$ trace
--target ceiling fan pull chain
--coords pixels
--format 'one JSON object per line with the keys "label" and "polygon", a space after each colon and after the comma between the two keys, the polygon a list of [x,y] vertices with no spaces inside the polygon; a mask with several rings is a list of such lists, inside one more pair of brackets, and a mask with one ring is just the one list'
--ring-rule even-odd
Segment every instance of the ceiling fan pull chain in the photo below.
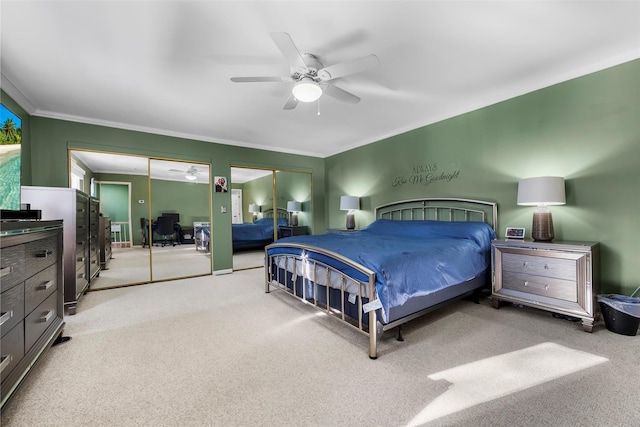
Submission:
{"label": "ceiling fan pull chain", "polygon": [[319,117],[320,113],[320,98],[318,98],[317,103],[317,107],[318,109],[317,114]]}

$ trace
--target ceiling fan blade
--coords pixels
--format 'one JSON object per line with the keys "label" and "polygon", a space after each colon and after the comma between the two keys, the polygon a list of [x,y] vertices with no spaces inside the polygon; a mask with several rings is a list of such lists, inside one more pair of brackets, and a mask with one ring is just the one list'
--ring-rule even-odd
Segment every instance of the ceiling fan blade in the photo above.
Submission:
{"label": "ceiling fan blade", "polygon": [[281,51],[289,63],[289,65],[296,69],[301,68],[304,70],[308,69],[298,49],[289,34],[285,32],[272,32],[270,35],[272,39]]}
{"label": "ceiling fan blade", "polygon": [[293,94],[292,92],[283,107],[284,110],[291,110],[297,107],[298,101]]}
{"label": "ceiling fan blade", "polygon": [[291,82],[294,80],[290,77],[282,77],[275,76],[271,77],[232,77],[231,80],[233,82]]}
{"label": "ceiling fan blade", "polygon": [[377,66],[380,62],[377,56],[373,54],[361,58],[336,64],[324,68],[318,71],[318,76],[322,81],[326,81],[352,74],[358,73]]}
{"label": "ceiling fan blade", "polygon": [[352,104],[356,104],[360,101],[359,97],[353,94],[333,85],[329,84],[326,88],[324,88],[322,92],[340,101]]}

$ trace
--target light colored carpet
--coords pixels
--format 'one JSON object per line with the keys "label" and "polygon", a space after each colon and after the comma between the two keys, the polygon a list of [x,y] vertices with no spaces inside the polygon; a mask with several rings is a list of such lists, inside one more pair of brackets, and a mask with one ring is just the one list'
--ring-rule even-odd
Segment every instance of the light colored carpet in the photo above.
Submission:
{"label": "light colored carpet", "polygon": [[233,257],[233,270],[242,270],[252,268],[257,268],[264,267],[264,250],[254,250],[250,251],[244,251],[234,252]]}
{"label": "light colored carpet", "polygon": [[378,360],[367,358],[367,338],[279,293],[264,294],[262,269],[253,269],[220,276],[210,276],[88,293],[78,306],[77,314],[66,318],[65,334],[73,339],[49,350],[2,412],[2,426],[399,426],[406,425],[461,426],[640,426],[638,403],[640,338],[611,334],[599,321],[591,335],[582,331],[579,324],[553,318],[549,313],[507,306],[495,311],[486,300],[478,304],[463,300],[406,325],[403,342],[396,341],[393,331],[382,336]]}

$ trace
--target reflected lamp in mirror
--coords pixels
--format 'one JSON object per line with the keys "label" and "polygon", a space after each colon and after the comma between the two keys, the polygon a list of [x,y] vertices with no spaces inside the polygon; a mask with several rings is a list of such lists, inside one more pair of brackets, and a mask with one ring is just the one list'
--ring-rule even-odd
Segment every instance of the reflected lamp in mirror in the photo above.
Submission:
{"label": "reflected lamp in mirror", "polygon": [[288,201],[287,204],[287,210],[290,214],[290,225],[293,226],[298,226],[298,215],[297,215],[301,210],[301,203],[296,201]]}
{"label": "reflected lamp in mirror", "polygon": [[194,174],[189,174],[185,175],[185,178],[190,181],[194,181],[197,180],[197,176]]}
{"label": "reflected lamp in mirror", "polygon": [[255,222],[258,218],[258,214],[260,211],[260,206],[256,204],[250,204],[248,210],[249,212],[253,214],[253,222]]}
{"label": "reflected lamp in mirror", "polygon": [[523,179],[519,181],[518,187],[517,204],[527,206],[538,206],[537,210],[534,212],[532,230],[532,238],[536,241],[548,242],[553,240],[554,236],[553,222],[551,213],[546,206],[553,205],[563,205],[566,203],[564,178],[558,177],[545,176]]}
{"label": "reflected lamp in mirror", "polygon": [[354,210],[359,210],[359,197],[353,196],[341,196],[340,203],[340,210],[344,210],[348,211],[346,219],[346,229],[351,230],[355,229],[355,221]]}

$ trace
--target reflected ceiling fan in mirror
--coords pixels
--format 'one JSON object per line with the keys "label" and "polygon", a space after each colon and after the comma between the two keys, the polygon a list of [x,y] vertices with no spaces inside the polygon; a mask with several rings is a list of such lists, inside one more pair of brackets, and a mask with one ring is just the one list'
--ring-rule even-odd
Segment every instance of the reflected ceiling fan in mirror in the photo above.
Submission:
{"label": "reflected ceiling fan in mirror", "polygon": [[361,101],[359,97],[334,85],[331,80],[362,72],[377,66],[379,62],[378,56],[372,54],[356,59],[324,67],[316,55],[309,53],[300,53],[289,34],[285,32],[271,32],[270,36],[283,54],[290,66],[290,76],[242,77],[232,77],[231,81],[236,83],[259,82],[271,82],[294,83],[291,93],[282,109],[289,110],[294,109],[299,102],[313,102],[317,100],[324,94],[346,103],[355,104]]}
{"label": "reflected ceiling fan in mirror", "polygon": [[202,171],[196,167],[195,166],[191,166],[185,170],[174,169],[170,169],[168,170],[170,173],[183,174],[186,179],[190,181],[194,181],[197,180],[198,176]]}

